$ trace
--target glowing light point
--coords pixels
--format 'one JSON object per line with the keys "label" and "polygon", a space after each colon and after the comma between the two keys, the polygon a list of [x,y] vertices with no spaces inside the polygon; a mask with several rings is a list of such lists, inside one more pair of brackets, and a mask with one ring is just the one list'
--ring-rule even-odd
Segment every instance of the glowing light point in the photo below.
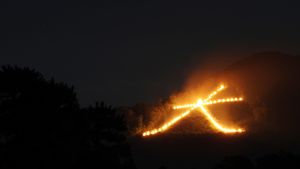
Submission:
{"label": "glowing light point", "polygon": [[173,125],[188,115],[194,110],[199,107],[201,113],[205,116],[210,123],[216,130],[226,134],[230,134],[239,133],[245,132],[245,129],[239,128],[228,128],[221,125],[213,116],[208,110],[205,106],[206,105],[211,105],[221,103],[240,102],[244,100],[242,97],[236,98],[238,97],[232,98],[226,98],[215,100],[210,100],[214,97],[220,92],[224,90],[226,86],[222,84],[205,99],[203,101],[201,98],[197,100],[197,102],[193,104],[178,105],[174,106],[173,107],[174,110],[181,109],[185,109],[189,108],[190,109],[186,111],[175,117],[168,122],[164,124],[159,128],[144,132],[142,134],[144,137],[157,134],[163,132],[167,130]]}

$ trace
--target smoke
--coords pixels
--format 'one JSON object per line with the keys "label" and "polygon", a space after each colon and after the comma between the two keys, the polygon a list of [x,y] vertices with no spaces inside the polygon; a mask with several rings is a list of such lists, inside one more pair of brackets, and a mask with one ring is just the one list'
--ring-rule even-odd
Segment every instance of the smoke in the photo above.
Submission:
{"label": "smoke", "polygon": [[[237,90],[242,93],[245,98],[247,104],[239,110],[243,116],[240,122],[245,124],[251,133],[264,137],[268,139],[273,138],[273,140],[282,141],[290,141],[296,139],[294,134],[299,133],[299,124],[298,120],[300,117],[298,103],[300,97],[299,88],[300,81],[298,73],[300,64],[300,60],[299,57],[283,54],[279,52],[268,52],[266,53],[259,53],[238,61],[232,64],[219,74],[218,78],[233,86]],[[236,115],[231,117],[237,117]]]}
{"label": "smoke", "polygon": [[[175,111],[171,109],[174,105],[183,104],[195,103],[200,97],[203,98],[209,95],[211,91],[215,90],[218,85],[225,82],[219,78],[220,73],[229,65],[236,61],[240,54],[236,53],[222,51],[203,55],[198,58],[206,58],[206,60],[202,60],[194,61],[193,69],[190,73],[182,90],[171,95],[167,101],[157,106],[151,111],[149,121],[146,125],[142,126],[138,131],[144,131],[153,129],[158,127],[169,121],[184,111],[180,110]],[[184,133],[189,134],[196,133],[198,134],[216,132],[212,129],[213,127],[198,110],[194,110],[188,117],[185,117],[168,131],[168,133]],[[216,106],[219,107],[212,110],[217,113],[212,114],[215,116],[227,126],[235,127],[239,125],[246,126],[245,124],[247,120],[243,119],[238,113],[238,109],[242,109],[240,104],[234,108],[229,108],[225,106]],[[229,96],[241,96],[243,93],[236,90],[231,86],[227,91],[217,96],[220,98],[225,98]],[[230,103],[231,107],[234,105]],[[231,116],[237,117],[235,119]]]}
{"label": "smoke", "polygon": [[[201,97],[206,96],[222,82],[230,88],[218,95],[217,98],[237,96],[241,96],[245,98],[244,103],[215,105],[208,108],[216,119],[220,120],[224,125],[231,127],[239,126],[246,129],[248,134],[252,133],[264,137],[275,137],[275,132],[281,138],[292,138],[299,129],[299,109],[298,103],[300,96],[299,92],[300,80],[297,74],[299,65],[299,59],[291,56],[276,52],[262,53],[246,57],[239,57],[243,53],[238,53],[232,54],[219,52],[211,54],[205,56],[206,60],[200,60],[194,63],[193,70],[190,72],[185,84],[180,91],[171,95],[169,99],[155,108],[151,113],[148,123],[144,125],[142,131],[152,129],[162,125],[162,124],[180,114],[181,111],[175,111],[170,108],[174,105],[193,103]],[[199,134],[215,132],[212,127],[203,116],[195,111],[171,128],[167,133],[182,133],[191,134],[195,133]]]}

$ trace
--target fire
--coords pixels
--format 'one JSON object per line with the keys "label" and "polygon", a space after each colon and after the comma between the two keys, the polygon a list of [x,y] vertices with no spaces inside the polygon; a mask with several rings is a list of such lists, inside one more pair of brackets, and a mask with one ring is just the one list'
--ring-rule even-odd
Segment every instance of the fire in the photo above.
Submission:
{"label": "fire", "polygon": [[[236,97],[232,98],[227,98],[214,100],[206,101],[202,102],[203,105],[209,105],[221,103],[237,102],[243,101],[243,98],[241,97],[237,98],[239,97]],[[174,106],[173,107],[174,110],[180,109],[189,108],[193,107],[197,105],[197,103],[193,104],[189,104]]]}
{"label": "fire", "polygon": [[205,101],[209,101],[210,100],[220,92],[226,89],[226,87],[222,84],[218,87],[220,88],[218,88],[209,95],[205,100]]}
{"label": "fire", "polygon": [[217,94],[226,89],[226,87],[222,84],[205,99],[204,100],[200,98],[196,103],[192,104],[179,105],[173,106],[174,111],[175,110],[180,109],[185,109],[189,108],[190,109],[186,111],[175,117],[158,128],[144,132],[142,135],[145,137],[146,136],[154,135],[165,131],[169,129],[171,126],[175,124],[183,118],[190,114],[190,113],[196,109],[202,110],[200,112],[205,116],[210,123],[216,130],[221,132],[224,133],[241,133],[245,131],[245,129],[239,128],[228,128],[221,125],[213,116],[205,106],[208,105],[218,104],[221,103],[240,102],[244,100],[242,97],[236,97],[213,100],[210,100],[215,97]]}
{"label": "fire", "polygon": [[218,130],[224,133],[240,133],[245,131],[244,129],[240,128],[229,128],[223,127],[220,123],[219,124],[216,120],[211,114],[205,107],[203,104],[199,104],[199,109],[200,107],[201,111],[206,117],[213,126]]}
{"label": "fire", "polygon": [[194,109],[195,108],[191,109],[183,113],[178,116],[177,116],[168,122],[163,125],[159,128],[144,132],[143,135],[144,136],[154,135],[160,132],[163,132],[168,129],[173,125],[183,118],[190,114]]}

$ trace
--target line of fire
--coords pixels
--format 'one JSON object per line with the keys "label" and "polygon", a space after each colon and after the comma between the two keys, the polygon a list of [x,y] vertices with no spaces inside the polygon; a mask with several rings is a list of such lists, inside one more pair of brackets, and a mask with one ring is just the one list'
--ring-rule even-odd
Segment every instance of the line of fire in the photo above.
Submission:
{"label": "line of fire", "polygon": [[223,91],[227,88],[225,85],[221,84],[218,88],[209,94],[205,99],[201,98],[198,99],[195,103],[189,104],[179,105],[175,105],[173,106],[173,110],[177,110],[182,109],[184,110],[181,114],[175,117],[161,126],[157,128],[143,132],[142,135],[145,137],[158,134],[158,133],[162,133],[164,132],[184,118],[193,112],[198,112],[202,114],[209,122],[213,127],[215,130],[221,132],[225,134],[233,134],[242,133],[246,131],[245,129],[237,127],[238,128],[230,128],[222,125],[222,123],[214,117],[207,107],[208,106],[217,104],[226,103],[239,102],[244,101],[244,97],[237,97],[225,98],[213,100],[213,98]]}

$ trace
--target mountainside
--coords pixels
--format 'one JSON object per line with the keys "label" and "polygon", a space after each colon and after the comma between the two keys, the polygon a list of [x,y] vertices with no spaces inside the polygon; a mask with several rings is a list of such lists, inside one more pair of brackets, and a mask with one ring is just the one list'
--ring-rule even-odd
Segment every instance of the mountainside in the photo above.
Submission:
{"label": "mountainside", "polygon": [[288,55],[276,52],[271,52],[267,53],[260,53],[239,61],[228,67],[220,76],[221,79],[234,86],[240,90],[244,95],[252,110],[252,119],[248,120],[250,129],[255,132],[272,133],[272,134],[276,133],[281,136],[279,133],[283,134],[287,138],[286,136],[294,137],[300,137],[295,133],[299,132],[300,126],[299,120],[300,118],[300,109],[299,105],[300,99],[300,78],[299,74],[300,70],[300,57]]}
{"label": "mountainside", "polygon": [[[133,154],[136,160],[136,164],[147,169],[151,169],[163,164],[171,168],[194,168],[199,165],[203,168],[210,168],[218,161],[227,156],[238,155],[242,154],[254,158],[260,156],[266,153],[272,153],[282,151],[300,152],[298,144],[300,139],[299,136],[300,123],[298,121],[300,118],[300,107],[298,103],[300,102],[300,78],[298,74],[300,66],[300,59],[296,56],[287,55],[280,53],[271,52],[269,53],[260,53],[236,62],[227,68],[219,75],[218,79],[226,83],[231,87],[238,90],[238,93],[242,93],[246,102],[239,105],[229,105],[231,114],[233,109],[239,117],[233,121],[243,125],[248,132],[240,135],[228,135],[212,133],[205,134],[190,132],[186,132],[180,133],[181,129],[188,129],[195,130],[203,127],[202,121],[193,125],[193,120],[200,120],[200,117],[193,117],[187,118],[170,130],[174,132],[168,132],[161,135],[150,137],[146,139],[138,137],[131,140],[133,147]],[[222,115],[224,112],[222,107],[222,111],[217,111],[211,110],[217,115]],[[149,159],[152,159],[151,163],[147,164]]]}

